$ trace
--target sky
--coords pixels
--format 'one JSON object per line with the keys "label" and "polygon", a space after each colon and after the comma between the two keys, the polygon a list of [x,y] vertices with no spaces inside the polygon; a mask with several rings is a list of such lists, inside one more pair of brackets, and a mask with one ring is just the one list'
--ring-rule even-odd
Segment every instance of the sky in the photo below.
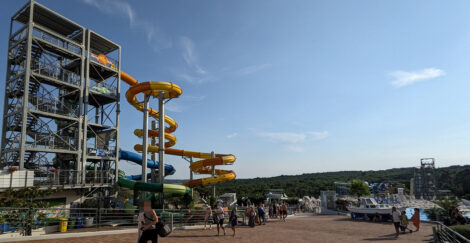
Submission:
{"label": "sky", "polygon": [[[240,178],[262,177],[342,170],[369,170],[418,166],[420,158],[435,158],[437,167],[460,164],[470,164],[470,103],[467,99],[470,88],[470,20],[468,13],[470,2],[466,1],[381,1],[306,1],[252,0],[228,1],[205,0],[194,1],[56,0],[39,0],[42,4],[120,44],[122,48],[122,69],[141,81],[154,80],[174,82],[183,88],[182,96],[167,103],[166,113],[178,122],[180,128],[173,134],[179,139],[175,148],[204,152],[229,153],[237,155],[237,161],[225,169],[233,169]],[[142,140],[133,135],[133,130],[142,127],[142,114],[125,102],[124,94],[128,86],[123,82],[121,96],[120,148],[130,150]],[[0,73],[5,74],[9,18],[27,1],[3,1],[0,12]],[[188,163],[180,157],[166,156],[166,161],[178,170],[170,179],[189,178]],[[129,174],[140,173],[140,166],[124,162],[119,165]],[[151,106],[157,107],[157,100],[151,100]]]}

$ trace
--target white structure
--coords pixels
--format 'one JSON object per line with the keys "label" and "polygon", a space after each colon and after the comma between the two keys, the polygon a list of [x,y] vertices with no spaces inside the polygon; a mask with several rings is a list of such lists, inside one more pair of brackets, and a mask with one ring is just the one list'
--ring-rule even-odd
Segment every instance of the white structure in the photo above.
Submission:
{"label": "white structure", "polygon": [[309,212],[320,213],[321,213],[321,200],[314,197],[305,196],[301,199],[299,199],[299,203],[304,206],[305,211]]}
{"label": "white structure", "polygon": [[331,209],[335,209],[336,192],[334,191],[321,191],[320,194],[321,206],[322,208]]}
{"label": "white structure", "polygon": [[34,176],[34,171],[26,170],[22,170],[10,172],[7,170],[2,170],[4,171],[0,171],[0,189],[10,188],[31,187],[33,186]]}
{"label": "white structure", "polygon": [[236,193],[225,193],[219,197],[219,201],[220,199],[224,204],[224,206],[232,207],[235,203],[236,205],[237,200]]}

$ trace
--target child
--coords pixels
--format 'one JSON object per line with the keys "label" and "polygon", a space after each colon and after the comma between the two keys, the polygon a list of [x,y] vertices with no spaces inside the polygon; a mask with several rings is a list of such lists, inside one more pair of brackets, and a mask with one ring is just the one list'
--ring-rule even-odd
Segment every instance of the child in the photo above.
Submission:
{"label": "child", "polygon": [[237,226],[238,222],[238,215],[236,214],[236,210],[234,209],[233,208],[230,215],[230,219],[229,220],[231,224],[231,227],[233,231],[233,238],[235,235],[235,227]]}
{"label": "child", "polygon": [[407,229],[412,233],[412,230],[406,227],[408,227],[408,218],[405,211],[402,211],[401,219],[401,223],[400,227],[402,231],[403,232],[405,233]]}
{"label": "child", "polygon": [[212,223],[210,221],[213,216],[211,208],[209,205],[207,205],[205,215],[204,226],[204,230],[206,230],[207,223],[209,223],[209,227],[211,230],[212,226]]}

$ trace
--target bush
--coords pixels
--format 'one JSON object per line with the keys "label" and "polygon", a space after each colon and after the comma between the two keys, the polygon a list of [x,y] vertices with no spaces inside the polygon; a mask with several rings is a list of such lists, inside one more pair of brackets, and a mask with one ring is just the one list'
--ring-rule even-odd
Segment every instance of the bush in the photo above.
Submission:
{"label": "bush", "polygon": [[468,239],[470,239],[470,225],[457,225],[449,227],[451,228],[460,234]]}

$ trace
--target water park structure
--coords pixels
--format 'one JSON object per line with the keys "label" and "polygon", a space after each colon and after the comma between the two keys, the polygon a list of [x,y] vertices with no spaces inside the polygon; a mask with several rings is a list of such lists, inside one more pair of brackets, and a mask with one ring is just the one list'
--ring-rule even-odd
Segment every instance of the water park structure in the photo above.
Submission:
{"label": "water park structure", "polygon": [[[117,185],[135,190],[163,194],[182,195],[190,192],[189,188],[211,185],[235,179],[236,173],[230,170],[215,169],[215,166],[233,164],[236,158],[230,154],[204,153],[170,148],[176,144],[176,137],[172,134],[178,127],[176,121],[165,115],[163,104],[182,95],[182,89],[174,83],[156,81],[140,82],[121,70],[121,46],[97,33],[70,20],[34,0],[30,0],[11,17],[6,76],[0,162],[1,176],[7,183],[0,184],[0,189],[36,186],[43,188],[62,188],[68,191],[66,205],[87,198],[107,199],[115,195]],[[137,144],[134,148],[139,154],[119,148],[120,112],[121,80],[130,86],[125,95],[127,101],[138,110],[143,112],[143,127],[134,131],[135,136],[142,137],[142,144]],[[164,184],[164,177],[175,173],[174,167],[164,163],[164,154],[200,159],[190,164],[191,172],[210,175],[210,177],[189,180],[182,185]],[[141,175],[126,176],[119,168],[119,160],[127,160],[143,166]],[[158,128],[149,128],[148,116],[158,121]],[[158,98],[158,110],[150,108],[151,98]],[[145,94],[143,102],[136,99],[139,94]],[[148,144],[150,138],[157,143]],[[153,173],[147,173],[147,168],[151,169]],[[149,159],[148,153],[154,155]]]}

